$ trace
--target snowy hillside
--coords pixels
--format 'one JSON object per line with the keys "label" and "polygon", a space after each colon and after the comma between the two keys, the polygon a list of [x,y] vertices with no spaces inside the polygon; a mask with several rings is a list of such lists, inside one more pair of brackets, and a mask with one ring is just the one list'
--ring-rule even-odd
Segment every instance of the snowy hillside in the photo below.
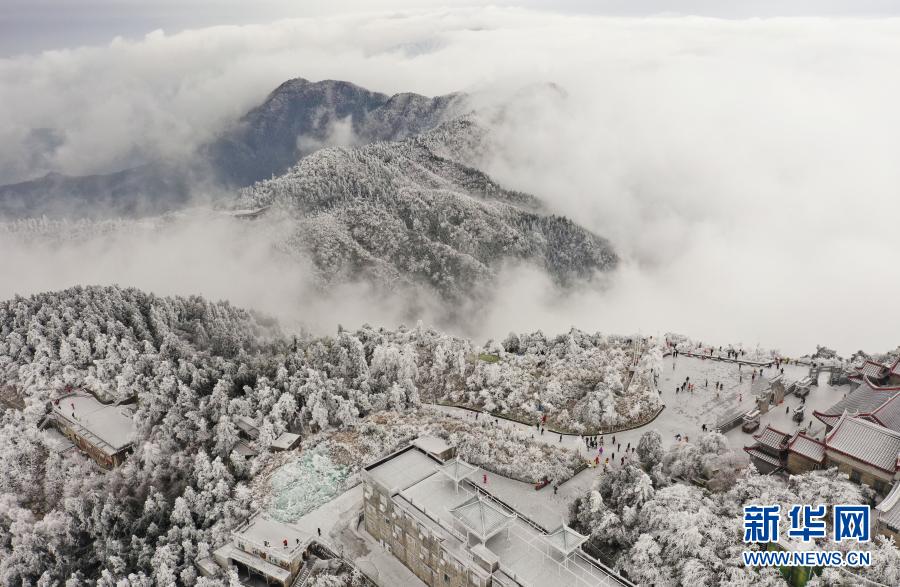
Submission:
{"label": "snowy hillside", "polygon": [[243,208],[273,207],[274,213],[286,213],[297,220],[297,228],[284,245],[288,250],[308,253],[325,281],[364,278],[395,289],[398,285],[425,286],[450,299],[469,297],[489,282],[505,262],[530,262],[547,272],[564,286],[616,266],[617,258],[608,242],[565,218],[549,214],[533,196],[504,189],[485,174],[460,162],[480,143],[485,131],[472,116],[452,120],[427,133],[398,142],[381,142],[355,149],[339,148],[323,149],[308,157],[280,177],[258,183],[244,190],[238,205]]}
{"label": "snowy hillside", "polygon": [[[194,583],[192,560],[227,540],[231,529],[246,518],[255,503],[249,485],[256,474],[276,462],[266,449],[281,432],[294,429],[311,438],[346,431],[331,446],[351,447],[354,435],[379,431],[385,448],[420,429],[457,439],[464,434],[463,453],[485,467],[532,478],[544,471],[571,471],[573,457],[564,449],[550,449],[473,424],[453,423],[439,415],[412,416],[432,388],[452,391],[476,372],[478,346],[425,329],[340,331],[335,337],[303,340],[284,337],[272,322],[224,303],[211,303],[201,298],[161,298],[135,290],[112,287],[80,287],[0,303],[0,377],[4,399],[0,437],[0,485],[0,584],[58,583],[70,577],[103,578],[106,586],[131,575],[130,585]],[[49,431],[40,427],[47,406],[69,386],[92,394],[101,400],[133,402],[135,430],[134,451],[122,466],[104,473],[77,451],[59,455]],[[239,441],[238,421],[253,420],[260,431],[250,458],[235,450]],[[406,414],[401,429],[388,429],[376,415],[390,409]],[[513,465],[523,446],[534,455],[534,468]],[[491,456],[481,452],[489,444],[495,449]],[[577,361],[578,353],[557,359]]]}
{"label": "snowy hillside", "polygon": [[465,95],[455,94],[431,98],[411,93],[403,93],[390,96],[365,89],[349,82],[330,80],[311,82],[301,77],[285,82],[272,92],[262,104],[249,112],[232,128],[215,141],[203,149],[204,157],[209,160],[218,178],[228,185],[245,186],[284,172],[301,158],[324,146],[334,145],[347,146],[361,145],[377,141],[397,140],[431,129],[443,121],[462,113],[465,107]]}
{"label": "snowy hillside", "polygon": [[392,96],[370,91],[348,82],[329,80],[313,82],[298,78],[286,82],[274,90],[264,102],[249,112],[212,142],[200,147],[194,157],[177,161],[147,161],[142,165],[110,173],[85,176],[70,176],[54,173],[27,181],[0,186],[0,218],[21,218],[47,216],[53,218],[95,218],[142,217],[179,209],[190,203],[228,199],[232,190],[281,173],[301,158],[326,145],[360,145],[379,140],[394,140],[427,130],[465,110],[465,95],[455,94],[431,98],[405,92]]}

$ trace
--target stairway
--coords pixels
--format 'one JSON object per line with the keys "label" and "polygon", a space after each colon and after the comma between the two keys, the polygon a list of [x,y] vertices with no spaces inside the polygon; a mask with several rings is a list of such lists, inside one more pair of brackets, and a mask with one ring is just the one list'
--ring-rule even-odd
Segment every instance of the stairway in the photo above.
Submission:
{"label": "stairway", "polygon": [[312,572],[314,563],[318,559],[312,555],[305,563],[303,567],[291,585],[291,587],[301,587],[305,584]]}

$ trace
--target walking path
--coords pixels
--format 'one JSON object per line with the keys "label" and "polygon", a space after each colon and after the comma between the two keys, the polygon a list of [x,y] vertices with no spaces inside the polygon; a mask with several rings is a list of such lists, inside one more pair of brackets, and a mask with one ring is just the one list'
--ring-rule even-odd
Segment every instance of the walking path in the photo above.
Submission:
{"label": "walking path", "polygon": [[697,353],[689,351],[683,351],[679,350],[677,355],[707,360],[713,360],[758,367],[768,367],[774,364],[775,360],[760,361],[756,361],[745,359],[730,358],[719,354],[711,354]]}
{"label": "walking path", "polygon": [[[645,431],[655,429],[661,434],[664,447],[677,445],[676,434],[699,439],[704,424],[711,429],[721,416],[736,409],[753,409],[752,369],[742,368],[734,361],[702,359],[680,354],[675,359],[671,356],[664,357],[658,384],[662,401],[667,407],[654,421],[629,430],[606,434],[602,460],[615,453],[617,462],[624,452],[611,444],[613,436],[623,449],[630,443],[633,448]],[[507,420],[481,412],[480,418],[487,418],[501,428],[526,432],[540,442],[572,449],[592,460],[598,449],[587,449],[580,435],[562,435],[548,431],[541,435],[533,425]],[[811,416],[812,410],[828,407],[837,401],[853,387],[847,385],[831,387],[823,377],[807,399],[807,421]],[[769,421],[791,433],[797,426],[784,420],[784,405],[774,408],[763,417],[762,427]],[[428,408],[463,419],[475,420],[476,411],[453,406],[433,405]],[[743,433],[739,428],[728,433],[732,449],[738,451],[746,444],[753,444],[752,435]],[[789,381],[803,379],[808,373],[808,366],[784,364],[784,376]],[[695,385],[694,393],[674,392],[687,376]],[[774,367],[763,367],[764,377],[776,375]],[[717,396],[714,390],[716,382],[721,382],[725,389]],[[799,403],[799,399],[791,396],[785,401],[791,406]]]}

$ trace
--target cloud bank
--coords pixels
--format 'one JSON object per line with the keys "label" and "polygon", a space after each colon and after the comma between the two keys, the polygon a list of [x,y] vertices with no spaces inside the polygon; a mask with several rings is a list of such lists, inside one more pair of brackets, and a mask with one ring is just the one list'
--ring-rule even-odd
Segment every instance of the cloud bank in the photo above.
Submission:
{"label": "cloud bank", "polygon": [[[384,92],[411,91],[432,95],[465,89],[489,96],[538,82],[555,81],[567,97],[538,92],[515,108],[494,130],[498,145],[482,166],[504,185],[537,194],[553,209],[610,238],[623,256],[623,267],[609,279],[574,293],[558,292],[529,270],[510,270],[477,337],[502,336],[509,330],[582,328],[653,334],[674,330],[716,342],[742,341],[802,353],[823,342],[848,353],[860,348],[879,350],[896,347],[900,318],[893,310],[900,280],[891,269],[892,253],[900,249],[897,154],[900,150],[900,82],[892,73],[900,55],[900,20],[644,18],[575,17],[509,9],[489,8],[291,20],[265,25],[216,27],[169,35],[157,31],[142,39],[0,60],[0,92],[7,107],[0,111],[0,179],[10,182],[52,170],[76,174],[106,171],[149,158],[182,158],[287,78],[344,79]],[[204,282],[137,269],[125,272],[99,255],[84,272],[47,272],[47,278],[29,278],[34,266],[52,266],[64,256],[31,257],[18,250],[3,269],[2,297],[85,282],[117,281],[167,293],[209,293],[249,305],[224,284],[204,291]],[[316,314],[349,325],[367,310],[366,300],[348,293],[326,311],[316,305]],[[262,280],[278,301],[264,308],[297,307],[295,293],[304,287],[276,271]],[[54,141],[34,140],[35,129],[53,129]],[[377,313],[387,325],[393,319],[389,305]],[[221,247],[208,246],[209,260],[222,256]],[[263,253],[249,265],[265,266]]]}

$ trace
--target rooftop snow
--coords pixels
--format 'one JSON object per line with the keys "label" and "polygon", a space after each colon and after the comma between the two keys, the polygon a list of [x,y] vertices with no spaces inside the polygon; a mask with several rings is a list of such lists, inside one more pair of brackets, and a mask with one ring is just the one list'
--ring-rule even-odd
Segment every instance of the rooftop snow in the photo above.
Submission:
{"label": "rooftop snow", "polygon": [[299,435],[294,433],[285,432],[281,434],[278,438],[273,441],[271,445],[274,448],[282,450],[287,450],[299,439]]}
{"label": "rooftop snow", "polygon": [[560,552],[566,556],[570,555],[574,551],[578,549],[588,538],[565,525],[564,524],[544,537],[546,541]]}
{"label": "rooftop snow", "polygon": [[877,514],[878,519],[895,530],[900,530],[900,483],[897,483],[883,501],[876,506]]}
{"label": "rooftop snow", "polygon": [[514,513],[508,512],[493,503],[478,496],[474,496],[464,502],[450,509],[451,515],[462,523],[469,530],[483,540],[486,540],[506,526],[512,519],[516,517]]}
{"label": "rooftop snow", "polygon": [[262,571],[267,575],[280,581],[285,584],[290,578],[290,572],[285,569],[260,558],[252,555],[241,550],[230,544],[226,544],[216,551],[216,554],[228,559],[236,560],[248,566]]}
{"label": "rooftop snow", "polygon": [[[510,534],[499,532],[484,542],[485,547],[500,559],[501,571],[521,582],[530,585],[552,584],[556,587],[594,587],[602,585],[620,585],[618,582],[581,557],[580,551],[569,558],[567,565],[549,555],[551,550],[542,538],[544,534],[528,523],[513,517],[509,523]],[[465,547],[459,543],[458,530],[449,533],[445,528],[459,522],[450,512],[455,504],[463,504],[475,498],[470,482],[464,482],[458,486],[444,475],[431,474],[403,491],[393,498],[406,509],[412,509],[422,513],[423,517],[433,518],[441,523],[435,525],[444,530],[445,540],[443,545],[454,552],[465,553]],[[500,475],[494,474],[492,478],[497,479]]]}
{"label": "rooftop snow", "polygon": [[413,485],[437,471],[438,465],[435,461],[413,447],[404,451],[367,469],[370,476],[392,494],[403,490]]}
{"label": "rooftop snow", "polygon": [[872,387],[865,381],[843,399],[825,411],[813,413],[821,420],[829,424],[822,416],[840,416],[845,411],[854,414],[867,415],[872,413],[885,403],[900,393],[896,390],[883,390]]}
{"label": "rooftop snow", "polygon": [[869,377],[878,379],[883,375],[887,368],[883,365],[869,360],[866,360],[858,370],[862,374]]}
{"label": "rooftop snow", "polygon": [[431,454],[437,455],[442,453],[451,448],[447,442],[440,438],[433,436],[420,436],[413,441],[413,445]]}
{"label": "rooftop snow", "polygon": [[458,482],[479,470],[474,466],[456,457],[440,467],[440,471],[449,478],[457,482]]}
{"label": "rooftop snow", "polygon": [[765,429],[760,434],[755,436],[759,444],[776,450],[780,450],[784,449],[790,436],[767,425]]}
{"label": "rooftop snow", "polygon": [[871,418],[883,426],[896,432],[900,432],[900,393],[883,404],[876,410],[872,413]]}
{"label": "rooftop snow", "polygon": [[808,437],[802,434],[797,434],[790,443],[789,450],[814,461],[820,463],[824,460],[825,454],[825,445],[817,440]]}
{"label": "rooftop snow", "polygon": [[132,417],[124,412],[125,408],[119,406],[102,404],[90,394],[74,393],[60,397],[53,405],[53,412],[55,416],[63,419],[76,429],[93,444],[109,454],[113,454],[129,446],[134,441],[135,427]]}
{"label": "rooftop snow", "polygon": [[[258,514],[252,518],[243,526],[238,528],[234,533],[236,540],[245,540],[257,547],[264,548],[267,541],[270,548],[280,557],[291,557],[295,554],[300,554],[305,548],[308,536],[291,526],[280,522],[264,514]],[[283,545],[287,539],[287,548]]]}
{"label": "rooftop snow", "polygon": [[871,422],[845,414],[826,438],[827,449],[840,452],[885,471],[892,473],[896,472],[898,455],[900,451],[900,434]]}

